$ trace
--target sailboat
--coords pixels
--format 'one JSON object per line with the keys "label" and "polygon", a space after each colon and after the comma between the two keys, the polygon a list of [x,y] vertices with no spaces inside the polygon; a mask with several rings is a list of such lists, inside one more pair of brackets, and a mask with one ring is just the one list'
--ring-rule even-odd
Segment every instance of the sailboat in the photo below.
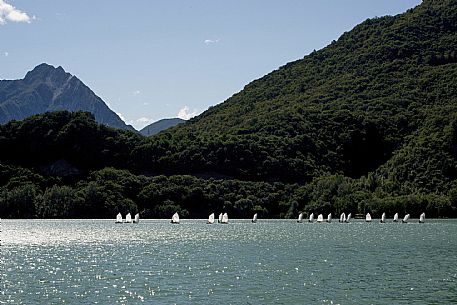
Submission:
{"label": "sailboat", "polygon": [[331,222],[332,218],[332,214],[330,214],[332,213],[328,214],[327,221],[329,224]]}
{"label": "sailboat", "polygon": [[123,222],[122,215],[121,213],[118,213],[116,217],[115,223],[121,223]]}
{"label": "sailboat", "polygon": [[129,212],[126,216],[125,223],[132,223],[132,220],[131,215]]}
{"label": "sailboat", "polygon": [[135,216],[133,222],[134,223],[139,223],[139,213],[135,214]]}
{"label": "sailboat", "polygon": [[345,212],[344,214],[343,212],[340,216],[339,222],[345,222],[346,220]]}
{"label": "sailboat", "polygon": [[227,213],[224,213],[222,216],[221,224],[228,224],[228,222],[229,222]]}
{"label": "sailboat", "polygon": [[367,212],[366,217],[366,222],[371,222],[372,220],[372,218],[369,212],[368,214]]}
{"label": "sailboat", "polygon": [[420,223],[424,223],[425,221],[425,213],[423,213],[420,215],[419,222]]}
{"label": "sailboat", "polygon": [[252,220],[252,223],[256,223],[257,221],[257,213],[255,213]]}
{"label": "sailboat", "polygon": [[395,213],[393,220],[393,222],[398,222],[399,215],[397,214],[399,213]]}
{"label": "sailboat", "polygon": [[214,213],[213,213],[209,215],[207,222],[207,224],[214,224],[215,218],[215,217]]}
{"label": "sailboat", "polygon": [[321,223],[322,221],[323,223],[323,215],[321,214],[319,214],[317,220],[317,222]]}
{"label": "sailboat", "polygon": [[309,222],[314,222],[314,215],[312,212],[311,215],[309,217]]}
{"label": "sailboat", "polygon": [[349,223],[352,215],[350,212],[345,220],[346,223]]}
{"label": "sailboat", "polygon": [[177,212],[172,216],[171,223],[174,224],[179,224],[180,222],[179,215]]}
{"label": "sailboat", "polygon": [[407,223],[410,217],[410,214],[406,214],[402,221],[402,223]]}
{"label": "sailboat", "polygon": [[218,223],[221,223],[222,222],[223,214],[224,213],[220,213],[218,217]]}
{"label": "sailboat", "polygon": [[300,213],[298,217],[298,218],[297,222],[300,223],[303,221],[303,213]]}
{"label": "sailboat", "polygon": [[383,223],[385,223],[386,215],[384,212],[381,217],[381,218],[380,222]]}

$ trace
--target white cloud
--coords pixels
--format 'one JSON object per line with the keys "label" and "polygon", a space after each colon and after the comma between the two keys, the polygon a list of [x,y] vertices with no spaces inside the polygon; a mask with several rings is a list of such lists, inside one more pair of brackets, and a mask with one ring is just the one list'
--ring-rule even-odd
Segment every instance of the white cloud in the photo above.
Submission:
{"label": "white cloud", "polygon": [[203,41],[205,42],[204,43],[208,45],[211,44],[217,43],[221,40],[219,39],[214,39],[216,40],[211,39],[207,39]]}
{"label": "white cloud", "polygon": [[188,106],[184,106],[184,107],[180,109],[177,115],[179,119],[180,118],[186,120],[188,120],[197,115],[197,111],[195,108],[191,113]]}
{"label": "white cloud", "polygon": [[130,121],[129,124],[133,125],[137,130],[140,130],[146,126],[154,122],[155,120],[152,118],[144,117],[140,117],[134,121]]}
{"label": "white cloud", "polygon": [[5,51],[4,54],[5,57],[8,57],[9,56],[9,52]]}
{"label": "white cloud", "polygon": [[7,3],[3,0],[0,0],[0,25],[4,25],[5,24],[9,21],[14,22],[22,22],[29,23],[36,18],[35,17],[35,16],[30,17],[28,14],[17,9],[13,6],[12,5]]}
{"label": "white cloud", "polygon": [[148,106],[150,104],[148,102],[144,102],[143,104],[144,106]]}
{"label": "white cloud", "polygon": [[135,90],[134,92],[133,90],[133,95],[137,95],[141,94],[141,91],[139,90]]}

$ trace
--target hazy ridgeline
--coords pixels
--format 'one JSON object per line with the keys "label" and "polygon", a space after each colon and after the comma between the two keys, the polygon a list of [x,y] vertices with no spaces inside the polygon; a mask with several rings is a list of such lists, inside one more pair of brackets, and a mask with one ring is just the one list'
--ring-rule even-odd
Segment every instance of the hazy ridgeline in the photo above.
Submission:
{"label": "hazy ridgeline", "polygon": [[249,84],[240,92],[188,122],[149,138],[127,131],[116,130],[97,124],[90,114],[61,112],[45,114],[0,126],[0,216],[8,217],[113,217],[118,212],[141,212],[143,217],[170,217],[173,211],[180,211],[183,216],[206,217],[210,212],[227,211],[234,217],[251,217],[254,211],[262,217],[295,217],[299,211],[325,213],[353,212],[358,213],[370,212],[376,218],[382,213],[409,213],[416,218],[423,211],[430,217],[457,217],[457,22],[457,2],[452,0],[428,1],[402,15],[370,19],[346,33],[327,47],[286,65]]}

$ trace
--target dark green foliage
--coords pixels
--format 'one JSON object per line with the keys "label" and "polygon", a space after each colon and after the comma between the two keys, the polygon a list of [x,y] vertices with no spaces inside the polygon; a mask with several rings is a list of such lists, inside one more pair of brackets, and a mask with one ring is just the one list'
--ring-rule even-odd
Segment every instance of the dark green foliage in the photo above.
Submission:
{"label": "dark green foliage", "polygon": [[308,213],[372,213],[373,217],[379,217],[381,213],[411,213],[413,218],[425,211],[428,216],[457,216],[457,59],[457,0],[427,1],[404,14],[367,20],[325,48],[286,65],[247,85],[242,91],[190,121],[148,138],[130,132],[111,129],[97,124],[91,114],[60,112],[35,116],[23,121],[0,125],[0,208],[5,217],[113,217],[118,212],[141,212],[144,217],[170,217],[175,210],[191,217],[207,217],[208,213],[225,211],[234,217],[251,217],[255,211],[262,217],[295,217],[300,211]]}

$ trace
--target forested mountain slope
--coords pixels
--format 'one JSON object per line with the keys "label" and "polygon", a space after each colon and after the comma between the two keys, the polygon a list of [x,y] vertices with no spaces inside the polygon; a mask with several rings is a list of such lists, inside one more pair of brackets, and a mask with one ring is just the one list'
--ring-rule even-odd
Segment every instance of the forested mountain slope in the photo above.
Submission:
{"label": "forested mountain slope", "polygon": [[430,216],[456,217],[457,210],[457,0],[425,0],[421,5],[401,15],[367,20],[323,49],[288,64],[252,83],[223,103],[213,107],[194,119],[147,138],[130,131],[116,130],[96,123],[94,117],[87,113],[56,112],[32,117],[0,126],[0,214],[15,217],[27,215],[35,217],[113,217],[119,211],[139,211],[146,217],[168,217],[174,210],[193,217],[206,217],[210,212],[227,211],[234,217],[250,217],[254,211],[265,217],[295,217],[299,211],[321,213],[371,213],[376,218],[382,213],[411,213],[414,218],[424,211]]}

